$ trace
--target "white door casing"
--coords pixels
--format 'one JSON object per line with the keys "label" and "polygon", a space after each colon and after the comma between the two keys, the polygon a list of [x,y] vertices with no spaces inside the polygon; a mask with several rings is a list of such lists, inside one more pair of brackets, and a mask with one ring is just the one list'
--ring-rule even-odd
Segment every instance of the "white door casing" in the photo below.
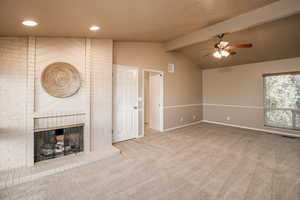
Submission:
{"label": "white door casing", "polygon": [[135,138],[138,136],[138,70],[135,68],[123,66],[114,66],[113,73],[113,142],[117,142]]}
{"label": "white door casing", "polygon": [[149,83],[149,101],[150,107],[149,111],[150,111],[149,123],[149,127],[152,129],[159,131],[161,130],[161,93],[162,95],[161,88],[161,76],[163,76],[159,73],[156,73],[150,72]]}

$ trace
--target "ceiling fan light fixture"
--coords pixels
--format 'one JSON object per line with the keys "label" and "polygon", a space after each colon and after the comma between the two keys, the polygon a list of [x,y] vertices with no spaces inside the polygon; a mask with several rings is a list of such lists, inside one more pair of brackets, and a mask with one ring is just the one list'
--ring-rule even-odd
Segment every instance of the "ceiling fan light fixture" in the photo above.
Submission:
{"label": "ceiling fan light fixture", "polygon": [[225,48],[229,43],[230,42],[222,41],[219,43],[219,47],[221,48]]}
{"label": "ceiling fan light fixture", "polygon": [[228,51],[224,50],[223,49],[220,53],[222,57],[228,57],[230,54]]}
{"label": "ceiling fan light fixture", "polygon": [[224,57],[226,58],[230,56],[235,55],[238,53],[232,50],[235,50],[233,49],[246,48],[251,48],[253,45],[250,43],[244,44],[232,45],[228,42],[227,41],[223,41],[224,33],[217,35],[217,37],[219,40],[214,46],[214,52],[208,54],[202,57],[212,56],[218,59],[220,59]]}
{"label": "ceiling fan light fixture", "polygon": [[219,59],[223,57],[222,56],[220,52],[218,51],[214,52],[213,55],[214,57]]}

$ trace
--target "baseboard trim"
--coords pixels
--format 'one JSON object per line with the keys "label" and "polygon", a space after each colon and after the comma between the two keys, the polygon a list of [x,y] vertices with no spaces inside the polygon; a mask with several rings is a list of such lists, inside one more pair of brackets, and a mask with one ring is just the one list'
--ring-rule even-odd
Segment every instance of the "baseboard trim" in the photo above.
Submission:
{"label": "baseboard trim", "polygon": [[200,123],[203,121],[199,120],[201,121],[197,121],[190,123],[178,126],[170,128],[164,129],[163,132],[171,131],[176,129],[183,128],[189,126],[195,125]]}
{"label": "baseboard trim", "polygon": [[245,126],[242,126],[226,123],[212,121],[206,120],[202,120],[201,122],[209,123],[214,124],[226,126],[234,127],[238,128],[247,129],[251,130],[264,132],[267,133],[275,134],[279,135],[288,136],[296,137],[300,138],[300,135],[278,131],[272,130],[262,129]]}

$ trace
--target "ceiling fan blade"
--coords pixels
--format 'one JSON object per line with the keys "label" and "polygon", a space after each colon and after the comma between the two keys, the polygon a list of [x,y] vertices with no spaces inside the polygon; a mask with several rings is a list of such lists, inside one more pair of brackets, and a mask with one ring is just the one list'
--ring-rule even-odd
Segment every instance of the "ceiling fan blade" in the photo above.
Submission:
{"label": "ceiling fan blade", "polygon": [[231,45],[226,47],[225,49],[227,50],[239,48],[250,48],[254,45],[250,44],[240,44],[238,45]]}
{"label": "ceiling fan blade", "polygon": [[214,53],[209,53],[203,56],[201,57],[207,57],[212,55]]}

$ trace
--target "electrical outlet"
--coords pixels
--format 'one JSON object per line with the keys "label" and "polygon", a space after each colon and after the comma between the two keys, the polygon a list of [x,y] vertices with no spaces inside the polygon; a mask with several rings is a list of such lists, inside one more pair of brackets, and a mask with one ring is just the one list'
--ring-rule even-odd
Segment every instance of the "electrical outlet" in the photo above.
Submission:
{"label": "electrical outlet", "polygon": [[180,122],[183,122],[183,117],[180,117]]}
{"label": "electrical outlet", "polygon": [[193,120],[196,120],[197,117],[195,116],[197,115],[193,115]]}
{"label": "electrical outlet", "polygon": [[230,115],[229,117],[228,115],[226,118],[227,121],[230,121],[231,119]]}

